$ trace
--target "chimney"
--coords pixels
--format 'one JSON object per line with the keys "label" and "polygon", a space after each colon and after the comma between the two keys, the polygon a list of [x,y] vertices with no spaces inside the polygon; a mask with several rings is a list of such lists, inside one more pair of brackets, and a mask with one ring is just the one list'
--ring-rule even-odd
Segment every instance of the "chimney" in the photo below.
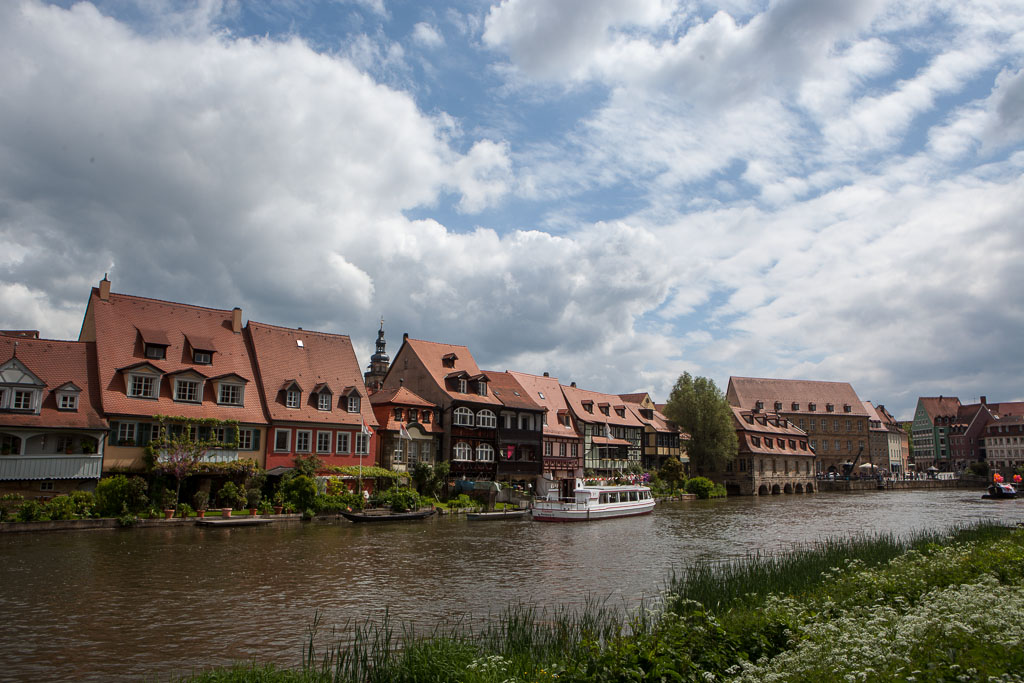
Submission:
{"label": "chimney", "polygon": [[99,286],[99,295],[101,300],[105,301],[109,300],[110,290],[111,284],[107,277],[106,272],[103,280],[100,281]]}
{"label": "chimney", "polygon": [[575,381],[573,381],[570,383],[570,387],[575,388],[577,386]]}
{"label": "chimney", "polygon": [[549,372],[546,371],[542,373],[544,377],[549,377]]}
{"label": "chimney", "polygon": [[238,307],[235,307],[232,312],[232,328],[233,332],[237,334],[241,332],[242,328],[242,309]]}
{"label": "chimney", "polygon": [[409,334],[406,332],[404,333],[403,334],[403,342],[407,340],[409,338]]}
{"label": "chimney", "polygon": [[983,396],[980,397],[980,403],[983,405],[987,405],[987,397],[983,395]]}
{"label": "chimney", "polygon": [[399,378],[399,383],[401,388],[404,384],[404,378]]}

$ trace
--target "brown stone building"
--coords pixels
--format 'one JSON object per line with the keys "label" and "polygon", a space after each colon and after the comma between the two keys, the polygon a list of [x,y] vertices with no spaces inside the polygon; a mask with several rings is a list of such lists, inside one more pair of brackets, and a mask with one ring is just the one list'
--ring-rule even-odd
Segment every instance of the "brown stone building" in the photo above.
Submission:
{"label": "brown stone building", "polygon": [[850,468],[870,461],[868,415],[861,401],[849,383],[825,381],[730,377],[726,397],[731,405],[746,411],[774,413],[788,420],[807,433],[810,446],[817,454],[816,465],[818,472],[842,474]]}
{"label": "brown stone building", "polygon": [[728,464],[724,473],[711,473],[711,477],[724,485],[730,495],[764,495],[786,493],[809,493],[815,491],[815,455],[809,444],[807,434],[793,424],[786,418],[775,413],[741,409],[733,407],[733,417],[738,439],[738,454],[734,461]]}

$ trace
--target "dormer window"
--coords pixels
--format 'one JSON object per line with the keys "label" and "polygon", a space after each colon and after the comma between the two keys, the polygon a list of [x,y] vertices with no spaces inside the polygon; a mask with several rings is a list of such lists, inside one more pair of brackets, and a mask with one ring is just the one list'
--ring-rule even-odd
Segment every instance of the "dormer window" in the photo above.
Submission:
{"label": "dormer window", "polygon": [[200,381],[193,379],[179,378],[175,380],[174,389],[174,401],[199,403]]}
{"label": "dormer window", "polygon": [[483,396],[487,396],[487,383],[481,380],[477,382],[477,391],[478,395]]}
{"label": "dormer window", "polygon": [[756,400],[755,408],[758,410],[763,410],[764,408],[764,402],[760,400],[758,400],[757,402]]}
{"label": "dormer window", "polygon": [[286,393],[285,402],[286,408],[298,408],[300,403],[300,392],[295,389],[290,389]]}
{"label": "dormer window", "polygon": [[156,377],[149,375],[131,375],[130,379],[128,395],[132,397],[147,398],[156,398]]}
{"label": "dormer window", "polygon": [[831,413],[834,412],[834,405],[830,403],[828,403],[827,405],[826,403],[826,408],[827,412]]}
{"label": "dormer window", "polygon": [[431,421],[431,411],[427,410],[424,410],[420,420],[422,424],[429,424]]}
{"label": "dormer window", "polygon": [[11,408],[14,410],[32,410],[32,399],[35,392],[30,390],[24,390],[16,389],[13,393],[13,398]]}
{"label": "dormer window", "polygon": [[816,411],[816,403],[812,402],[808,404],[808,410],[812,412]]}
{"label": "dormer window", "polygon": [[193,360],[195,364],[203,364],[207,365],[212,363],[212,353],[208,351],[195,350],[193,353]]}
{"label": "dormer window", "polygon": [[318,394],[317,408],[321,411],[330,411],[332,406],[332,395],[328,392],[325,391]]}
{"label": "dormer window", "polygon": [[78,404],[78,393],[60,393],[58,399],[58,408],[61,410],[66,410],[73,411],[77,410]]}
{"label": "dormer window", "polygon": [[402,421],[403,417],[403,409],[401,408],[395,408],[394,411],[394,419],[398,421]]}
{"label": "dormer window", "polygon": [[616,412],[619,417],[624,417],[624,408],[616,408]]}
{"label": "dormer window", "polygon": [[468,381],[464,379],[459,379],[458,383],[459,393],[468,393]]}
{"label": "dormer window", "polygon": [[353,393],[348,397],[347,406],[347,411],[350,413],[360,413],[360,395]]}
{"label": "dormer window", "polygon": [[409,422],[418,422],[418,409],[410,408],[409,411],[409,417],[408,415]]}
{"label": "dormer window", "polygon": [[791,410],[794,411],[799,411],[800,409],[800,404],[794,401],[791,405]]}
{"label": "dormer window", "polygon": [[609,414],[609,410],[608,406],[600,406],[600,410],[603,415],[608,416]]}
{"label": "dormer window", "polygon": [[242,386],[236,384],[222,383],[219,388],[218,397],[219,404],[234,405],[242,405]]}
{"label": "dormer window", "polygon": [[444,367],[450,368],[454,368],[457,357],[455,353],[449,353],[442,356],[442,363]]}
{"label": "dormer window", "polygon": [[149,359],[162,360],[166,357],[166,345],[150,344],[145,344],[145,357]]}
{"label": "dormer window", "polygon": [[777,411],[781,411],[783,406],[782,402],[777,400],[774,404],[774,410]]}
{"label": "dormer window", "polygon": [[845,403],[843,408],[845,413],[849,413],[853,410],[852,409],[851,405]]}

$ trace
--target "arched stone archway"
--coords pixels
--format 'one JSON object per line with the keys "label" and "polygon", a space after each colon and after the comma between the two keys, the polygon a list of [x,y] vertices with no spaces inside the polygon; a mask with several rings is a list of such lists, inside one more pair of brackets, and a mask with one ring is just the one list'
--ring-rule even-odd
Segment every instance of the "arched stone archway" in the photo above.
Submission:
{"label": "arched stone archway", "polygon": [[742,490],[739,484],[731,482],[725,484],[726,491],[728,496],[738,496],[742,495]]}
{"label": "arched stone archway", "polygon": [[785,494],[791,494],[793,493],[793,489],[792,485],[787,483],[784,487],[783,491],[784,491]]}
{"label": "arched stone archway", "polygon": [[778,484],[774,484],[771,491],[772,495],[778,495],[781,493],[781,489],[779,485]]}
{"label": "arched stone archway", "polygon": [[795,493],[800,494],[804,493],[804,489],[803,484],[799,483],[797,483],[795,487]]}
{"label": "arched stone archway", "polygon": [[768,487],[763,484],[759,487],[758,491],[758,495],[768,495],[769,493]]}
{"label": "arched stone archway", "polygon": [[808,493],[813,493],[814,491],[814,484],[810,482],[808,482],[804,490]]}

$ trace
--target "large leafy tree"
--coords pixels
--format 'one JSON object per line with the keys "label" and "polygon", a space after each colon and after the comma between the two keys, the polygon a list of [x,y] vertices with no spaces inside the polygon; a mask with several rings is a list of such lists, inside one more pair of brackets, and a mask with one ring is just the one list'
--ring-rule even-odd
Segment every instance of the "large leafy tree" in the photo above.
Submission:
{"label": "large leafy tree", "polygon": [[682,431],[690,435],[686,447],[692,470],[699,472],[722,471],[726,464],[736,457],[738,445],[733,419],[732,411],[724,394],[711,379],[703,377],[693,377],[686,371],[677,381],[672,391],[664,412]]}

